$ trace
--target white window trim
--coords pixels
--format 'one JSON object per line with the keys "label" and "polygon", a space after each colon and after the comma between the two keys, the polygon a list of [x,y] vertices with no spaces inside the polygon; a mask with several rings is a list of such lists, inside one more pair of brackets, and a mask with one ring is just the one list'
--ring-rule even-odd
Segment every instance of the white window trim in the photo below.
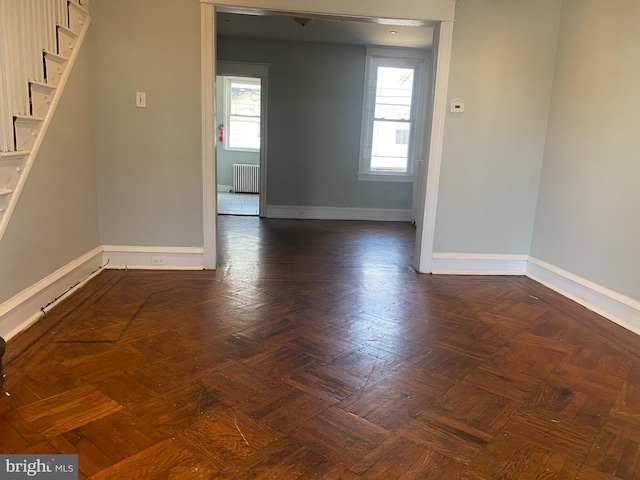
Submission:
{"label": "white window trim", "polygon": [[[424,128],[423,116],[421,112],[425,107],[426,94],[425,83],[425,63],[429,52],[413,49],[367,48],[363,100],[363,106],[358,181],[406,182],[413,182],[414,165],[422,149],[422,137],[421,133]],[[410,67],[415,69],[411,113],[411,132],[407,166],[407,172],[372,171],[370,167],[373,131],[376,88],[374,72],[379,65],[398,67]]]}
{"label": "white window trim", "polygon": [[231,114],[230,110],[231,100],[231,83],[234,82],[253,84],[259,85],[261,89],[260,93],[262,97],[262,93],[261,78],[237,76],[224,76],[223,94],[224,94],[223,116],[224,120],[225,132],[223,146],[224,150],[242,152],[260,152],[260,148],[236,147],[229,146],[230,131],[229,130],[231,123],[230,118]]}

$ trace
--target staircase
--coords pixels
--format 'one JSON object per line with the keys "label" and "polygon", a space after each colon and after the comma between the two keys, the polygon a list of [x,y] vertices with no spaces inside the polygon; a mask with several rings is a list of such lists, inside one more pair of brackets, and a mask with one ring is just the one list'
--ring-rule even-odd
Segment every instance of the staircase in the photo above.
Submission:
{"label": "staircase", "polygon": [[0,0],[0,241],[4,233],[47,129],[89,24],[88,0]]}

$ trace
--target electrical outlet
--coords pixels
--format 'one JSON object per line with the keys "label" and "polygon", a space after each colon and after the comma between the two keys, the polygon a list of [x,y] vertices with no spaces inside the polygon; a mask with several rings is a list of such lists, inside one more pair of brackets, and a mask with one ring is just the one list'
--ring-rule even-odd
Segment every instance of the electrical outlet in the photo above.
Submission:
{"label": "electrical outlet", "polygon": [[166,263],[166,256],[153,256],[152,255],[151,260],[152,265],[165,265]]}

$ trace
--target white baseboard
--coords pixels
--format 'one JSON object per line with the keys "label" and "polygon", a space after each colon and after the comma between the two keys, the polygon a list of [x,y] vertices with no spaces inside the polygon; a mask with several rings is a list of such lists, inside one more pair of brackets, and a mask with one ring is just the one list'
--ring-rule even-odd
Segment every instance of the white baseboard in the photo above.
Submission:
{"label": "white baseboard", "polygon": [[231,185],[224,185],[218,184],[217,187],[217,193],[228,193],[233,191],[233,186]]}
{"label": "white baseboard", "polygon": [[0,305],[0,335],[7,340],[11,338],[28,327],[42,317],[42,308],[49,303],[69,290],[69,288],[77,284],[80,286],[94,276],[102,263],[102,247],[100,246],[76,259],[24,290]]}
{"label": "white baseboard", "polygon": [[481,275],[524,275],[538,282],[629,330],[640,335],[640,302],[541,260],[525,255],[500,255],[478,254],[433,253],[432,274]]}
{"label": "white baseboard", "polygon": [[336,220],[355,220],[411,222],[411,209],[387,209],[365,208],[339,207],[311,206],[295,206],[267,205],[266,210],[266,218],[301,219]]}
{"label": "white baseboard", "polygon": [[526,275],[536,281],[567,297],[593,311],[607,318],[621,326],[635,333],[640,335],[640,302],[543,261],[530,257],[528,263]]}
{"label": "white baseboard", "polygon": [[484,254],[434,253],[432,259],[432,274],[481,275],[524,275],[527,268],[527,255]]}
{"label": "white baseboard", "polygon": [[108,263],[106,268],[113,269],[146,269],[169,270],[202,270],[204,265],[203,252],[203,248],[199,247],[162,247],[140,246],[121,246],[105,245],[103,254],[104,258],[104,263]]}

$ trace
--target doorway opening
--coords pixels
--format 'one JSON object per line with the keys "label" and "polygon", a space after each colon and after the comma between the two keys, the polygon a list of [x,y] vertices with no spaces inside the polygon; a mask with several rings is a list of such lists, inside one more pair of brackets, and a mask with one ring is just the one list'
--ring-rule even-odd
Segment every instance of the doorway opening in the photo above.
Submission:
{"label": "doorway opening", "polygon": [[219,107],[217,113],[218,135],[216,147],[217,209],[219,215],[259,216],[260,212],[261,141],[262,107],[262,82],[260,78],[236,75],[217,75],[216,80],[216,100]]}
{"label": "doorway opening", "polygon": [[[369,15],[339,8],[339,15],[335,16],[333,10],[317,12],[304,12],[304,16],[328,17],[391,25],[430,25],[434,27],[433,65],[434,69],[432,94],[428,116],[427,127],[423,133],[427,142],[424,157],[426,165],[417,172],[416,245],[414,266],[418,272],[430,272],[434,239],[434,231],[444,127],[446,96],[455,5],[452,1],[450,5],[439,3],[435,6],[429,5],[422,9],[419,16],[423,20],[395,20],[391,17],[382,21]],[[215,182],[215,168],[216,162],[215,149],[210,139],[215,138],[215,95],[213,89],[216,72],[216,11],[244,13],[251,9],[236,6],[233,1],[218,4],[210,0],[202,0],[202,46],[203,142],[204,227],[204,268],[216,268],[216,212],[210,199],[215,189],[206,188]],[[252,12],[258,15],[273,13],[261,8]],[[261,212],[264,206],[264,189],[261,193]],[[261,181],[263,188],[265,175],[261,171]],[[405,18],[411,18],[411,14],[406,11]],[[388,11],[393,18],[393,10]],[[278,12],[289,14],[298,12]]]}
{"label": "doorway opening", "polygon": [[217,124],[215,149],[216,159],[216,195],[214,200],[219,214],[238,215],[265,216],[266,202],[267,153],[266,149],[267,119],[268,64],[232,62],[220,60],[216,62],[215,92],[216,106],[215,126]]}

